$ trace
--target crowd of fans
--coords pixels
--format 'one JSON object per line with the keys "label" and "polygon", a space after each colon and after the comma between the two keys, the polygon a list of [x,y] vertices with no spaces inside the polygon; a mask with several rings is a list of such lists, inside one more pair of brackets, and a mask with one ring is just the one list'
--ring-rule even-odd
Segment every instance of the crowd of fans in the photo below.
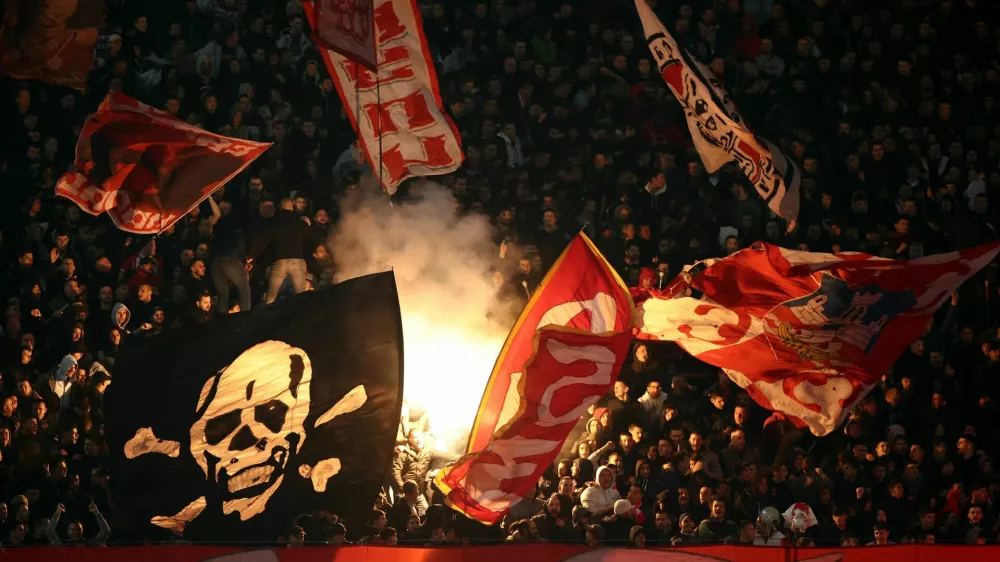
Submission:
{"label": "crowd of fans", "polygon": [[[995,240],[1000,171],[998,7],[986,0],[648,0],[678,42],[707,64],[759,134],[778,142],[803,171],[801,215],[793,232],[771,214],[745,178],[732,165],[708,175],[692,148],[683,114],[656,71],[630,0],[579,2],[552,0],[420,0],[423,22],[448,110],[462,135],[466,160],[460,171],[442,178],[463,212],[489,216],[500,260],[494,272],[498,305],[517,311],[576,231],[586,231],[628,283],[669,281],[685,263],[729,254],[757,240],[814,251],[856,250],[905,260]],[[114,377],[116,355],[131,340],[275,301],[283,289],[296,292],[330,284],[334,273],[324,240],[361,175],[350,120],[314,48],[298,0],[190,0],[164,3],[110,0],[87,90],[82,93],[4,78],[2,174],[2,416],[0,430],[0,541],[5,546],[139,541],[147,537],[117,531],[101,396]],[[993,268],[966,284],[836,434],[817,439],[757,406],[727,378],[666,346],[639,344],[614,389],[581,424],[532,497],[515,506],[501,527],[488,529],[449,512],[427,477],[451,456],[424,447],[420,427],[410,427],[377,510],[363,523],[306,515],[276,533],[288,545],[355,542],[447,545],[479,540],[566,541],[633,546],[727,542],[832,546],[914,542],[991,543],[998,539],[997,405],[1000,387],[999,285]],[[121,91],[211,131],[275,144],[256,164],[159,237],[133,237],[53,196],[55,182],[71,163],[82,122],[109,91]],[[798,501],[809,504],[819,523],[803,533],[791,532],[776,516]]]}

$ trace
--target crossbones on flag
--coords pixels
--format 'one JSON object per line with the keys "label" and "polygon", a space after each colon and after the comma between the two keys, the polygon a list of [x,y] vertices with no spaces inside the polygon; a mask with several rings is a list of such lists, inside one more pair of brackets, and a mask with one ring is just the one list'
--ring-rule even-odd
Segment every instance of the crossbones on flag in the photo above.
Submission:
{"label": "crossbones on flag", "polygon": [[799,189],[801,178],[796,165],[785,157],[775,145],[756,136],[740,114],[729,96],[705,65],[693,58],[687,50],[679,46],[644,0],[635,0],[649,47],[664,80],[683,108],[695,146],[709,172],[714,173],[728,162],[735,161],[773,212],[791,222],[796,220],[799,210]]}
{"label": "crossbones on flag", "polygon": [[723,259],[703,261],[689,268],[664,294],[653,293],[637,306],[636,325],[640,338],[674,341],[698,359],[721,368],[761,406],[785,414],[792,422],[821,436],[833,431],[844,419],[851,408],[877,384],[903,351],[928,329],[933,314],[956,288],[992,261],[1000,250],[1000,242],[909,261],[884,259],[861,253],[823,254],[789,250],[761,242]]}
{"label": "crossbones on flag", "polygon": [[346,281],[327,289],[299,294],[281,303],[136,341],[119,360],[114,381],[105,397],[109,447],[112,451],[115,493],[125,520],[138,522],[139,530],[158,532],[157,527],[184,534],[190,541],[258,540],[286,527],[293,517],[319,508],[347,518],[366,519],[391,466],[402,396],[402,329],[394,276],[387,272]]}
{"label": "crossbones on flag", "polygon": [[[415,0],[372,0],[377,70],[370,70],[357,63],[358,57],[326,48],[320,50],[365,154],[387,193],[394,194],[403,181],[411,177],[447,174],[458,169],[462,162],[461,138],[456,127],[444,110],[432,57],[424,35],[420,13]],[[365,3],[359,0],[330,1],[321,4],[319,12],[313,2],[303,2],[311,26],[322,32],[329,25],[316,19],[324,14],[321,8],[337,5],[341,11],[356,11]]]}
{"label": "crossbones on flag", "polygon": [[208,132],[120,93],[113,92],[106,97],[96,112],[87,119],[77,143],[74,169],[63,175],[56,184],[56,194],[69,199],[92,216],[107,213],[119,229],[138,234],[156,234],[168,228],[220,187],[237,175],[268,149],[270,144],[230,138]]}

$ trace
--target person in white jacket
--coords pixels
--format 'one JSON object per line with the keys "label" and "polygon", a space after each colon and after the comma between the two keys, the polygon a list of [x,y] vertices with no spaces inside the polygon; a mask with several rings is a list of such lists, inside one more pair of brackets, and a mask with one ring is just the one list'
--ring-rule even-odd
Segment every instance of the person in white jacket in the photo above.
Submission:
{"label": "person in white jacket", "polygon": [[663,405],[666,400],[667,396],[662,390],[661,382],[653,380],[648,383],[646,392],[640,397],[638,401],[644,412],[647,421],[655,425],[663,416]]}
{"label": "person in white jacket", "polygon": [[613,470],[606,466],[602,466],[597,471],[596,475],[597,485],[587,488],[581,495],[581,504],[586,509],[594,516],[601,517],[610,514],[613,510],[615,502],[621,498],[620,494],[614,487],[615,479],[615,475]]}

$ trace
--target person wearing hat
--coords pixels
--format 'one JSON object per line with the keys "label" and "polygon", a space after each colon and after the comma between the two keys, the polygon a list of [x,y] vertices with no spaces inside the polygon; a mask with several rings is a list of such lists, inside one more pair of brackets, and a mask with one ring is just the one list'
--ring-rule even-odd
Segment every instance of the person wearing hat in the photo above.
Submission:
{"label": "person wearing hat", "polygon": [[601,525],[605,532],[605,537],[610,543],[620,545],[625,543],[630,540],[630,534],[631,530],[636,524],[632,514],[633,507],[629,501],[624,499],[618,499],[613,506],[613,515],[605,517],[601,520]]}
{"label": "person wearing hat", "polygon": [[679,519],[679,531],[673,538],[671,542],[673,546],[700,544],[704,541],[697,533],[695,520],[690,513],[684,512]]}

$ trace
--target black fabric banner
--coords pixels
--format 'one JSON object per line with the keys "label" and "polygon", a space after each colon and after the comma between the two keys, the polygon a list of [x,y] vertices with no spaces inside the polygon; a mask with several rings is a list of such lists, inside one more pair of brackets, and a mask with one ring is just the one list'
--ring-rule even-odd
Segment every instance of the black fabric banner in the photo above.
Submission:
{"label": "black fabric banner", "polygon": [[302,293],[275,305],[225,317],[213,323],[185,327],[127,345],[105,398],[107,440],[114,461],[112,477],[113,493],[124,521],[132,521],[141,535],[153,538],[180,531],[188,541],[273,541],[288,530],[295,515],[326,510],[362,525],[388,476],[401,407],[403,383],[403,347],[399,302],[392,272],[353,279],[324,290]]}

